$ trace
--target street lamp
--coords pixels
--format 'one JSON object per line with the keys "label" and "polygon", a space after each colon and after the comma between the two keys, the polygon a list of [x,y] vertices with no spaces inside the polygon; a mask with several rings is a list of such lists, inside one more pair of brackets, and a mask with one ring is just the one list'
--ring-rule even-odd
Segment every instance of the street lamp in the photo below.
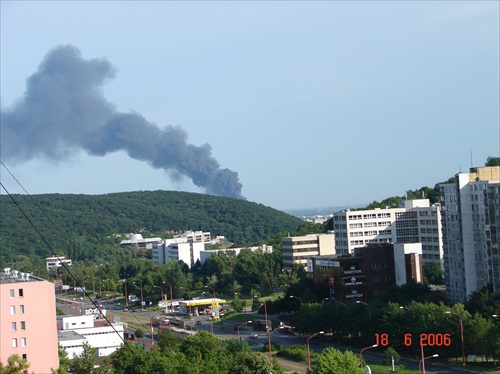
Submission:
{"label": "street lamp", "polygon": [[244,323],[240,324],[237,328],[237,332],[238,340],[241,340],[240,335],[240,327],[241,327],[249,323],[252,323],[252,321],[245,321]]}
{"label": "street lamp", "polygon": [[[191,301],[190,290],[188,289],[186,289],[188,293],[189,307],[189,312],[190,324],[191,334],[192,332],[193,325],[192,322],[192,310]],[[180,287],[180,289],[185,289],[184,287]]]}
{"label": "street lamp", "polygon": [[[144,307],[143,296],[143,290],[142,283],[140,284],[141,298],[141,311],[143,311],[144,310],[143,305]],[[137,285],[136,281],[135,283],[134,281],[133,284]]]}
{"label": "street lamp", "polygon": [[171,283],[170,283],[166,281],[165,281],[162,283],[169,285],[170,290],[170,294],[171,308],[171,313],[173,313],[173,298],[172,287]]}
{"label": "street lamp", "polygon": [[324,334],[324,331],[319,331],[312,335],[307,339],[307,345],[308,363],[308,369],[310,372],[311,368],[311,364],[310,349],[309,340],[315,336],[319,335],[320,334]]}
{"label": "street lamp", "polygon": [[463,325],[462,316],[458,314],[448,311],[445,312],[448,314],[452,314],[459,317],[460,331],[461,336],[462,354],[462,365],[464,366],[466,365],[465,360],[464,341],[464,336]]}
{"label": "street lamp", "polygon": [[303,306],[303,302],[302,299],[296,296],[292,295],[290,295],[290,298],[294,298],[299,300],[300,301],[300,305],[301,307]]}
{"label": "street lamp", "polygon": [[438,357],[439,355],[437,354],[435,354],[431,356],[423,357],[419,362],[419,371],[420,373],[420,368],[422,368],[421,373],[424,374],[425,374],[425,359]]}
{"label": "street lamp", "polygon": [[214,321],[216,317],[215,312],[215,289],[211,287],[207,286],[204,287],[212,290],[213,301],[212,302],[212,310],[214,319]]}
{"label": "street lamp", "polygon": [[154,288],[159,288],[161,291],[161,299],[163,302],[164,298],[164,295],[163,288],[159,286],[153,285]]}
{"label": "street lamp", "polygon": [[367,306],[368,308],[368,312],[369,320],[371,320],[371,308],[369,304],[365,302],[357,300],[356,303],[358,304],[362,304]]}
{"label": "street lamp", "polygon": [[360,355],[360,368],[364,368],[363,367],[362,352],[367,349],[369,349],[374,348],[379,346],[375,344],[376,345],[373,345],[366,347],[362,349],[361,348]]}

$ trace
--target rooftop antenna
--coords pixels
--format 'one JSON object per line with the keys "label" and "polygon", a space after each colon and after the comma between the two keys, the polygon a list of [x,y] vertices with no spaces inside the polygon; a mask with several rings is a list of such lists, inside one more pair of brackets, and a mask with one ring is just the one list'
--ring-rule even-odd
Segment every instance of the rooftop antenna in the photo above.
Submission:
{"label": "rooftop antenna", "polygon": [[474,167],[473,162],[472,147],[471,145],[470,148],[470,154],[471,164],[471,168],[472,168]]}

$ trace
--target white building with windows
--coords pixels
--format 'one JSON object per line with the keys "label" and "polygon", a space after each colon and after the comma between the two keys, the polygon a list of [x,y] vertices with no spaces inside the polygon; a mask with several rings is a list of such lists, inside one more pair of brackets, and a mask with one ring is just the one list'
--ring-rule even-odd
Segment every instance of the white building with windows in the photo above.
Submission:
{"label": "white building with windows", "polygon": [[323,234],[312,234],[303,236],[287,237],[282,238],[282,252],[283,266],[284,270],[289,271],[293,270],[293,264],[299,264],[307,268],[307,260],[312,256],[327,255],[331,255],[335,254],[335,235],[332,233],[327,233]]}
{"label": "white building with windows", "polygon": [[159,243],[154,243],[152,250],[152,257],[155,265],[166,264],[171,261],[182,261],[190,267],[194,265],[196,261],[201,260],[200,252],[204,251],[205,247],[205,242],[187,242],[185,238],[178,238],[176,239],[166,239]]}
{"label": "white building with windows", "polygon": [[60,257],[52,257],[46,258],[46,269],[49,270],[53,268],[58,268],[60,267],[64,264],[70,266],[72,265],[72,261],[71,259],[67,259],[63,256],[58,256]]}
{"label": "white building with windows", "polygon": [[443,216],[443,238],[445,254],[444,259],[446,286],[448,297],[452,303],[465,302],[471,293],[480,289],[490,283],[494,284],[494,292],[500,292],[499,268],[500,264],[498,243],[499,235],[496,229],[500,219],[500,196],[498,192],[500,187],[500,166],[486,167],[471,168],[469,173],[460,173],[456,174],[454,183],[440,184],[441,208]]}
{"label": "white building with windows", "polygon": [[355,248],[378,243],[422,243],[422,262],[439,262],[443,267],[443,247],[441,227],[441,214],[439,204],[431,205],[428,199],[417,199],[415,200],[405,200],[403,206],[399,208],[393,208],[349,211],[345,210],[334,214],[335,249],[338,254],[352,254]]}
{"label": "white building with windows", "polygon": [[59,344],[67,351],[70,360],[83,352],[83,345],[86,341],[92,348],[96,348],[98,357],[109,355],[118,349],[124,342],[124,335],[125,323],[113,323],[109,324],[107,320],[96,320],[93,315],[84,315],[80,316],[61,316],[57,317],[58,335]]}

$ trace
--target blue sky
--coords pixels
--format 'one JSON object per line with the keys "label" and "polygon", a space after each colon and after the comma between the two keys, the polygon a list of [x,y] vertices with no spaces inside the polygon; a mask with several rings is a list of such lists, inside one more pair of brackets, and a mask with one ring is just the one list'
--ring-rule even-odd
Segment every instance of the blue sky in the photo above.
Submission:
{"label": "blue sky", "polygon": [[[406,190],[433,185],[473,166],[482,166],[488,156],[500,156],[499,1],[408,1],[364,2],[344,1],[151,2],[1,1],[0,85],[2,113],[13,111],[25,95],[27,79],[34,74],[48,53],[58,46],[74,46],[85,60],[106,59],[116,72],[101,88],[103,97],[120,113],[137,113],[160,128],[177,125],[187,133],[187,142],[199,147],[209,143],[212,156],[222,168],[237,172],[242,194],[249,200],[279,209],[358,205],[392,196],[402,196]],[[180,172],[156,169],[119,151],[101,156],[92,156],[76,145],[56,160],[42,153],[23,160],[1,156],[6,165],[30,193],[79,193],[90,194],[157,189],[204,192]],[[2,168],[2,183],[13,193],[23,192]],[[31,147],[28,140],[17,148]],[[2,131],[3,144],[10,140]]]}

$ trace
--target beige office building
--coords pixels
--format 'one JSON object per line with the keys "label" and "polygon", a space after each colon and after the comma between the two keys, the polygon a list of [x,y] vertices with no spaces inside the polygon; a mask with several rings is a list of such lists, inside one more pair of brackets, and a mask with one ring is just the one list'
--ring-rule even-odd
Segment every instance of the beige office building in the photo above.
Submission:
{"label": "beige office building", "polygon": [[335,254],[335,236],[332,232],[327,234],[313,234],[304,236],[290,237],[282,238],[282,253],[284,270],[291,271],[294,264],[302,264],[306,269],[307,263],[307,259],[312,256],[325,255],[331,255]]}

